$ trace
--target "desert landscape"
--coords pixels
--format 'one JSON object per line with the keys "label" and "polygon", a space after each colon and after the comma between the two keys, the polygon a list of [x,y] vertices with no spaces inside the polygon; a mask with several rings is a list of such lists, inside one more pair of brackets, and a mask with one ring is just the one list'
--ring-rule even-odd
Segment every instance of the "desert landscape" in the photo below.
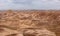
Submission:
{"label": "desert landscape", "polygon": [[60,36],[60,10],[21,10],[19,11],[15,10],[17,11],[8,10],[6,11],[0,11],[0,36]]}

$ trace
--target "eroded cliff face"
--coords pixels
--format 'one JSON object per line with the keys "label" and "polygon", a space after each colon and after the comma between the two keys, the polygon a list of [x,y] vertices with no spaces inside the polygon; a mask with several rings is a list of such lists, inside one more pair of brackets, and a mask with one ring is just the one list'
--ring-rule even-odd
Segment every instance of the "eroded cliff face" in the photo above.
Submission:
{"label": "eroded cliff face", "polygon": [[60,36],[60,12],[57,12],[53,11],[55,12],[49,11],[22,11],[16,12],[18,11],[14,12],[16,11],[7,11],[5,12],[0,12],[0,32],[1,30],[0,35],[3,36]]}

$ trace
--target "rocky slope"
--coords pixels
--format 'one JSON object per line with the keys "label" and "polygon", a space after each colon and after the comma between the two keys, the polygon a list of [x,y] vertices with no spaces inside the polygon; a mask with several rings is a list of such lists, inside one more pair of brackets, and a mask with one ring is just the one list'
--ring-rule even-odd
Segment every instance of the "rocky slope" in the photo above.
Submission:
{"label": "rocky slope", "polygon": [[34,10],[32,11],[12,11],[0,12],[0,35],[3,36],[60,36],[60,12],[58,11],[40,11]]}

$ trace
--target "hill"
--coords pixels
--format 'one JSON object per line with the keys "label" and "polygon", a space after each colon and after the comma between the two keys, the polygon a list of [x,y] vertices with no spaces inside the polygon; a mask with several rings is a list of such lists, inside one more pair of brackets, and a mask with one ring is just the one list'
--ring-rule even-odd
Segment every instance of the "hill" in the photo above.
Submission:
{"label": "hill", "polygon": [[[5,29],[10,31],[11,30],[15,31],[13,32],[18,31],[16,32],[20,31],[19,32],[26,29],[45,29],[55,33],[56,36],[60,36],[60,11],[58,10],[53,11],[55,10],[31,10],[27,11],[29,10],[23,11],[24,10],[20,11],[14,11],[10,10],[8,11],[3,12],[5,11],[1,12],[0,13],[0,26],[1,28],[5,28]],[[11,31],[11,33],[12,33],[12,32]],[[27,35],[26,34],[26,36],[27,36]]]}

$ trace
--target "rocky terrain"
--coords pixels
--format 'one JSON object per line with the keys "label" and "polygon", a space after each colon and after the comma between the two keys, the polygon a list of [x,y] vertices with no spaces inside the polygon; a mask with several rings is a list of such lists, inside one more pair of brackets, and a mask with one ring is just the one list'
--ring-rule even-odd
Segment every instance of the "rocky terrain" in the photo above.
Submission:
{"label": "rocky terrain", "polygon": [[0,36],[60,36],[60,11],[56,11],[50,10],[51,11],[47,10],[46,11],[44,10],[39,10],[41,11],[37,10],[33,10],[27,11],[28,10],[24,11],[14,11],[10,10],[8,11],[3,12],[5,11],[1,12],[0,13]]}

